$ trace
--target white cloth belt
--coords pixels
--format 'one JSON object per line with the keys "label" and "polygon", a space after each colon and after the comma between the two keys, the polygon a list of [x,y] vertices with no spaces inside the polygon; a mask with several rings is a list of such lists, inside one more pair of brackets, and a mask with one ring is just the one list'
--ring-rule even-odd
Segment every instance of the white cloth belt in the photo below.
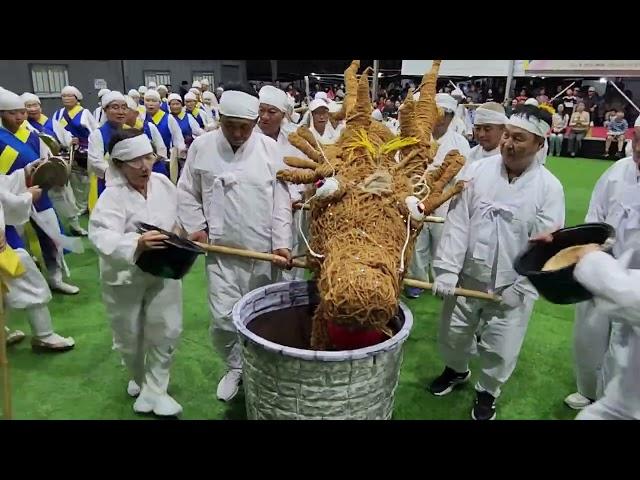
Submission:
{"label": "white cloth belt", "polygon": [[[486,219],[479,231],[473,254],[473,258],[481,262],[491,271],[498,254],[497,273],[509,270],[513,268],[509,259],[499,254],[498,235],[499,237],[500,224],[511,223],[519,206],[500,202],[481,200],[479,206],[482,217]],[[497,275],[495,289],[512,283],[508,280],[504,281],[500,280],[501,275]]]}
{"label": "white cloth belt", "polygon": [[216,176],[214,180],[212,197],[213,205],[217,212],[214,218],[213,224],[209,225],[210,233],[215,236],[221,236],[224,232],[224,222],[225,218],[224,213],[225,188],[227,188],[237,184],[237,179],[234,173],[229,172]]}

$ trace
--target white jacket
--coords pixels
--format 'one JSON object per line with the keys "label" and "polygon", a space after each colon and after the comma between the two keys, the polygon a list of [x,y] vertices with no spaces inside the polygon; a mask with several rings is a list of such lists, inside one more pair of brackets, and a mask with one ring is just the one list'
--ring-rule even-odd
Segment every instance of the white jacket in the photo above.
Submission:
{"label": "white jacket", "polygon": [[138,243],[137,222],[144,222],[172,232],[177,222],[177,192],[175,187],[165,175],[154,173],[150,175],[146,199],[138,192],[131,188],[125,178],[114,168],[110,167],[106,172],[106,188],[98,200],[89,220],[89,239],[99,254],[101,280],[107,285],[124,285],[131,284],[135,273],[142,273],[135,264],[136,260],[135,254]]}
{"label": "white jacket", "polygon": [[496,289],[518,282],[519,292],[537,299],[537,292],[525,277],[520,277],[513,268],[513,261],[520,251],[525,248],[532,235],[550,230],[564,224],[565,210],[563,187],[555,176],[534,161],[522,175],[509,183],[501,155],[496,155],[470,165],[464,176],[469,182],[461,194],[453,199],[434,262],[435,269],[458,275],[462,272],[467,276],[487,284],[489,288]]}
{"label": "white jacket", "polygon": [[[626,249],[625,240],[630,232],[640,228],[640,184],[638,179],[640,172],[632,157],[628,157],[617,161],[604,172],[594,187],[585,221],[590,222],[605,222],[616,229],[616,242],[613,248],[614,255],[618,256]],[[640,268],[640,255],[636,254],[631,264],[631,268]]]}
{"label": "white jacket", "polygon": [[640,270],[627,270],[624,260],[618,261],[604,252],[595,252],[587,255],[579,262],[574,271],[574,277],[595,295],[595,307],[603,314],[603,318],[612,317],[621,322],[625,330],[624,335],[627,339],[628,353],[623,360],[624,364],[619,365],[615,376],[605,388],[604,399],[615,407],[640,421]]}
{"label": "white jacket", "polygon": [[221,130],[215,130],[196,138],[191,145],[178,186],[179,207],[178,212],[180,222],[188,233],[208,229],[210,239],[213,243],[265,252],[281,248],[291,248],[291,200],[286,184],[276,179],[276,172],[284,167],[280,149],[273,139],[254,131],[247,141],[234,153]]}
{"label": "white jacket", "polygon": [[[72,133],[62,126],[61,122],[63,118],[64,107],[55,113],[52,120],[53,129],[62,146],[69,148],[72,140]],[[81,115],[80,123],[91,132],[100,127],[93,115],[87,108],[83,108]]]}

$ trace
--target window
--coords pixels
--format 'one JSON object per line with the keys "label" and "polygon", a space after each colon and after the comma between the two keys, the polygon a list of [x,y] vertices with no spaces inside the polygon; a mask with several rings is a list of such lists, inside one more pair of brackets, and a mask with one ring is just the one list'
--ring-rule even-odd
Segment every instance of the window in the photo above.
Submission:
{"label": "window", "polygon": [[212,72],[193,72],[193,76],[192,81],[207,79],[209,81],[210,89],[210,90],[214,90],[215,88],[214,77],[214,73]]}
{"label": "window", "polygon": [[67,66],[63,65],[37,65],[35,64],[30,66],[33,90],[34,93],[40,97],[47,98],[59,97],[62,89],[69,84]]}
{"label": "window", "polygon": [[145,80],[144,85],[148,86],[150,82],[155,82],[157,86],[162,85],[171,85],[171,75],[169,71],[145,71],[144,74]]}

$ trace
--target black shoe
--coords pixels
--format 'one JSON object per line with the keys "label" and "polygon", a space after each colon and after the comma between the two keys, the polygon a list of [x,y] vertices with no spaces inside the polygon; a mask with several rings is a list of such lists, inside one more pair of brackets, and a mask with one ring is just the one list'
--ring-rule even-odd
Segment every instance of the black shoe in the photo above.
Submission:
{"label": "black shoe", "polygon": [[495,399],[490,393],[483,391],[477,393],[475,404],[472,410],[471,415],[472,419],[477,420],[493,420],[496,418]]}
{"label": "black shoe", "polygon": [[442,396],[449,394],[458,385],[465,383],[469,380],[471,372],[469,370],[463,373],[459,373],[448,367],[445,367],[444,372],[430,384],[428,388],[433,395]]}

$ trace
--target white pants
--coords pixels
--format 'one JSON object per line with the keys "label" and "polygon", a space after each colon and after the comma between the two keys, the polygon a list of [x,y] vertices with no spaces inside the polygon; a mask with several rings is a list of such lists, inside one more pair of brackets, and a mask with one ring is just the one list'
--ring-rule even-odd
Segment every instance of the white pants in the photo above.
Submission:
{"label": "white pants", "polygon": [[606,396],[586,407],[577,415],[576,420],[634,420],[635,418],[625,411],[617,408]]}
{"label": "white pants", "polygon": [[75,199],[76,208],[77,208],[79,212],[83,212],[87,210],[88,206],[88,199],[90,184],[89,177],[86,172],[80,172],[76,170],[72,170],[70,177],[70,183]]}
{"label": "white pants", "polygon": [[73,189],[69,181],[64,187],[50,189],[48,193],[57,214],[60,219],[75,219],[80,213],[77,206]]}
{"label": "white pants", "polygon": [[26,310],[33,337],[45,337],[53,333],[52,320],[47,305],[52,297],[48,284],[31,257],[25,249],[17,249],[16,251],[25,270],[24,274],[16,278],[5,278],[8,289],[4,299],[9,309]]}
{"label": "white pants", "polygon": [[[444,302],[441,315],[438,341],[440,353],[446,365],[457,372],[467,372],[469,361],[473,353],[476,332],[480,327],[480,340],[477,345],[481,371],[476,386],[476,390],[488,392],[496,398],[500,395],[502,386],[509,378],[514,371],[534,304],[533,299],[525,298],[523,304],[516,308],[501,306],[493,302],[462,297],[448,297]],[[460,285],[464,288],[486,291],[486,285],[464,277]]]}
{"label": "white pants", "polygon": [[[299,232],[298,224],[300,216],[302,216],[302,229],[308,241],[310,242],[310,238],[308,224],[309,212],[301,209],[293,212],[292,233],[293,244],[292,255],[300,259],[305,259],[300,255],[305,255],[307,251],[306,245],[302,237]],[[290,281],[305,280],[305,269],[299,268],[294,268],[290,270],[282,270],[279,276],[281,277],[283,281]]]}
{"label": "white pants", "polygon": [[626,344],[622,330],[622,325],[599,313],[595,308],[593,300],[589,300],[576,305],[576,311],[574,331],[574,353],[577,387],[577,392],[590,399],[596,399],[601,398],[608,383],[614,377],[618,370],[616,365],[622,362],[626,351]]}
{"label": "white pants", "polygon": [[232,310],[234,306],[244,295],[257,288],[273,283],[271,279],[275,278],[276,268],[269,262],[241,258],[228,255],[208,255],[206,265],[209,295],[209,304],[211,316],[210,331],[214,347],[219,354],[225,358],[229,369],[242,369],[241,347],[237,337],[237,333],[232,320]]}
{"label": "white pants", "polygon": [[160,278],[141,272],[134,272],[133,283],[129,285],[111,286],[102,284],[102,295],[111,325],[116,348],[124,360],[132,378],[140,386],[145,385],[155,393],[160,394],[166,393],[168,387],[170,367],[182,330],[182,281]]}
{"label": "white pants", "polygon": [[425,223],[420,233],[417,237],[412,259],[408,272],[408,277],[414,279],[428,282],[430,278],[430,272],[437,247],[443,232],[443,224],[431,223]]}

